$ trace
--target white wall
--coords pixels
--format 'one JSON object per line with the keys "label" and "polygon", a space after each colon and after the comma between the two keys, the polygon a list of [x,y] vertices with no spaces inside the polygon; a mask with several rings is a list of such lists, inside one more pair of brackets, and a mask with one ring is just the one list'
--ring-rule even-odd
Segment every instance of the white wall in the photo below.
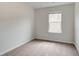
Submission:
{"label": "white wall", "polygon": [[79,52],[79,3],[75,3],[75,45]]}
{"label": "white wall", "polygon": [[24,42],[28,42],[28,41],[32,40],[33,26],[34,18],[33,20],[34,16],[34,12],[32,8],[28,6],[23,3],[0,3],[0,54],[2,54],[4,52],[8,51],[8,49],[13,49],[11,48],[15,47]]}
{"label": "white wall", "polygon": [[[44,8],[36,9],[35,15],[36,19],[35,17],[36,21],[36,25],[35,23],[36,30],[35,28],[36,33],[35,37],[39,39],[43,39],[47,40],[56,41],[69,43],[73,43],[74,39],[74,29],[73,31],[74,27],[74,22],[73,24],[74,16],[74,4],[67,4],[69,5],[64,5],[53,7]],[[63,33],[58,34],[54,33],[48,33],[48,14],[51,13],[55,13],[58,12],[56,13],[61,12],[62,14],[62,29]]]}

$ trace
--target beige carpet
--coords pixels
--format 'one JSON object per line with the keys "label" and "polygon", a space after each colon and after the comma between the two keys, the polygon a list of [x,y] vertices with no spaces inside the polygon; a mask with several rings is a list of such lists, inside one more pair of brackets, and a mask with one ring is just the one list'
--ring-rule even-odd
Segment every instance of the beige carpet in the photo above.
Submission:
{"label": "beige carpet", "polygon": [[41,40],[34,40],[30,42],[23,45],[18,48],[15,49],[3,55],[4,56],[78,56],[78,53],[76,49],[72,44],[68,44],[62,43],[52,42]]}

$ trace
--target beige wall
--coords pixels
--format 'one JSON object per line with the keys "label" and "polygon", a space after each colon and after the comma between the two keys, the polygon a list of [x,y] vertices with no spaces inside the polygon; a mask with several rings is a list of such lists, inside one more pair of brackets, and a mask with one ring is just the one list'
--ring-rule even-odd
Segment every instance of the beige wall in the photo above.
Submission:
{"label": "beige wall", "polygon": [[[73,43],[74,41],[74,29],[73,31],[74,27],[74,22],[73,24],[74,16],[74,4],[70,4],[66,5],[63,5],[54,7],[42,8],[36,9],[35,15],[36,17],[35,16],[36,22],[35,26],[36,30],[35,28],[36,33],[34,34],[36,34],[35,37],[40,39],[44,39],[52,41],[56,41],[69,43]],[[59,34],[58,32],[58,34],[54,33],[48,33],[48,14],[51,13],[58,13],[61,12],[62,14],[62,30],[64,32]]]}
{"label": "beige wall", "polygon": [[79,3],[75,3],[75,45],[79,52]]}
{"label": "beige wall", "polygon": [[32,40],[33,26],[34,18],[33,20],[34,16],[34,12],[32,8],[23,3],[0,3],[0,54],[8,50],[9,49],[10,49],[17,46],[18,45],[24,42],[26,42]]}

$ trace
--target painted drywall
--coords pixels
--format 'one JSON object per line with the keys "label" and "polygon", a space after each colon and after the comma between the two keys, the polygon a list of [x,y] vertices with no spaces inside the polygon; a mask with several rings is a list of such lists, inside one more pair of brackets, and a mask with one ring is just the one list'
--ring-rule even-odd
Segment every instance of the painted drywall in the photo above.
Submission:
{"label": "painted drywall", "polygon": [[[64,5],[52,7],[44,8],[40,8],[35,10],[35,20],[36,22],[35,29],[36,27],[35,32],[36,30],[35,35],[36,33],[35,38],[48,40],[52,41],[56,41],[69,43],[73,43],[74,39],[74,25],[73,27],[74,23],[73,21],[74,19],[74,4],[67,4],[69,5]],[[48,14],[50,13],[62,13],[62,32],[64,33],[48,33]]]}
{"label": "painted drywall", "polygon": [[79,3],[75,3],[75,16],[74,14],[75,18],[75,45],[78,51],[79,51]]}
{"label": "painted drywall", "polygon": [[33,28],[33,26],[34,22],[33,24],[34,20],[34,10],[30,7],[23,3],[0,3],[0,54],[13,48],[14,47],[15,47],[22,43],[26,41],[26,42],[32,40]]}

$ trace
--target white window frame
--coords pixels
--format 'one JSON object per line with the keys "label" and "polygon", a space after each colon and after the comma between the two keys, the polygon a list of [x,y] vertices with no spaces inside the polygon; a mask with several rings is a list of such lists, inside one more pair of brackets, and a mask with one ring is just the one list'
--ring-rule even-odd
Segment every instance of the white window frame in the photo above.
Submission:
{"label": "white window frame", "polygon": [[[62,13],[52,13],[48,14],[49,27],[47,28],[49,28],[48,31],[50,33],[62,33],[62,17]],[[49,18],[50,14],[54,14],[52,15],[57,14],[59,14],[61,17],[60,16],[60,21],[50,21],[50,16]],[[59,23],[59,28],[58,29],[60,30],[57,31],[55,30],[56,28],[53,30],[51,30],[51,26],[49,25],[53,24],[57,24],[55,23]]]}

